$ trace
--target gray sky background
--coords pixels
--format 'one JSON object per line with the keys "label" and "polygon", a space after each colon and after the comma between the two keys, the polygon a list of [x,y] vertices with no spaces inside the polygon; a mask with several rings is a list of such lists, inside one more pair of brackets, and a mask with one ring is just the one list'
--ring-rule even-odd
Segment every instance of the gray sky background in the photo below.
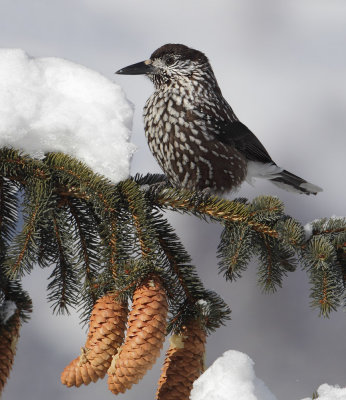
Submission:
{"label": "gray sky background", "polygon": [[[334,215],[345,215],[346,83],[346,4],[344,0],[183,0],[166,1],[68,0],[51,1],[37,0],[0,0],[0,47],[20,47],[33,56],[57,56],[82,64],[98,71],[121,85],[136,108],[133,139],[139,148],[133,159],[133,172],[160,172],[147,147],[141,116],[144,103],[153,89],[145,77],[113,76],[114,70],[147,58],[160,45],[171,42],[189,45],[205,52],[210,60],[224,95],[238,116],[260,139],[278,164],[324,188],[316,198],[288,193],[262,181],[253,188],[245,184],[237,194],[251,199],[260,194],[278,195],[285,203],[287,212],[304,224],[316,218]],[[227,284],[217,273],[215,254],[221,230],[220,226],[200,222],[193,218],[168,214],[190,253],[206,287],[218,291],[232,308],[232,321],[209,337],[207,348],[207,366],[228,349],[243,351],[253,358],[257,374],[280,400],[293,400],[309,396],[323,382],[345,386],[346,320],[344,312],[333,313],[329,320],[319,318],[318,313],[309,308],[309,287],[306,273],[299,270],[285,278],[283,288],[273,295],[264,295],[256,285],[256,260],[239,281]],[[3,400],[34,399],[67,400],[110,399],[114,397],[106,388],[106,381],[75,389],[68,389],[60,384],[60,372],[78,353],[85,340],[85,333],[79,325],[78,316],[54,317],[45,302],[48,271],[38,270],[24,280],[24,286],[33,297],[35,310],[30,322],[23,327],[13,370],[3,396]],[[160,368],[159,361],[146,378],[125,395],[119,395],[120,400],[153,399]]]}

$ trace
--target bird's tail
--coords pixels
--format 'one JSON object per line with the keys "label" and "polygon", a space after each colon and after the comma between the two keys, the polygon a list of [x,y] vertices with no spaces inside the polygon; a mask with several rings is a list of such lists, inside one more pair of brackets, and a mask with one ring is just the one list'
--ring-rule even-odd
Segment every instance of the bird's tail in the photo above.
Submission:
{"label": "bird's tail", "polygon": [[316,195],[319,191],[320,192],[324,190],[318,186],[308,182],[305,180],[285,170],[281,171],[276,178],[271,179],[271,182],[277,186],[288,191],[307,194],[308,195],[312,194]]}

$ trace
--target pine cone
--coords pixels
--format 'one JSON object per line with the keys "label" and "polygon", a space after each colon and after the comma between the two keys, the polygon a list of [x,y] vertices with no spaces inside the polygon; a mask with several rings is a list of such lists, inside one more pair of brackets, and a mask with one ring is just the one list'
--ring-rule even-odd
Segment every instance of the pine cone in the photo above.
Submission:
{"label": "pine cone", "polygon": [[137,383],[153,365],[159,355],[165,339],[168,306],[165,293],[158,279],[147,279],[135,292],[133,298],[132,310],[129,315],[127,335],[124,344],[117,355],[113,359],[111,366],[108,371],[108,387],[114,394],[123,393],[135,383]]}
{"label": "pine cone", "polygon": [[158,389],[156,395],[156,400],[188,400],[194,382],[201,374],[204,370],[204,362],[206,335],[196,320],[184,326],[180,334],[172,336],[170,340],[170,346],[167,352],[162,371],[158,384]]}
{"label": "pine cone", "polygon": [[16,346],[18,341],[19,335],[20,325],[21,327],[19,312],[20,311],[16,310],[15,314],[11,316],[5,325],[0,325],[0,394],[1,394],[11,370],[16,352]]}
{"label": "pine cone", "polygon": [[91,381],[95,382],[99,379],[104,377],[112,361],[112,356],[116,354],[124,339],[124,335],[128,310],[127,305],[116,300],[113,294],[108,294],[97,300],[93,308],[90,319],[88,336],[86,342],[85,347],[81,348],[81,352],[80,356],[74,359],[64,370],[61,375],[61,382],[69,387],[74,386],[78,387],[82,384],[88,385]]}

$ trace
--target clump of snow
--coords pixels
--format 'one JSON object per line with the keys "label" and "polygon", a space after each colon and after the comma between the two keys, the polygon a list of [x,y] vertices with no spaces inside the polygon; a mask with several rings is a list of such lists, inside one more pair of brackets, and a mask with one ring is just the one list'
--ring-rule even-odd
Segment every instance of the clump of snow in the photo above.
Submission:
{"label": "clump of snow", "polygon": [[[248,355],[234,350],[228,350],[220,357],[194,382],[190,397],[190,400],[277,400],[267,387],[263,381],[256,377],[254,370],[254,363]],[[337,386],[331,386],[327,384],[323,384],[318,389],[318,400],[346,400],[346,388],[341,388]],[[304,400],[311,400],[311,398],[305,398]]]}
{"label": "clump of snow", "polygon": [[192,400],[276,400],[276,397],[271,393],[262,380],[256,377],[253,366],[254,364],[250,357],[243,353],[234,350],[230,350],[226,352],[211,365],[194,383],[190,398]]}
{"label": "clump of snow", "polygon": [[[346,400],[346,388],[341,388],[337,386],[331,386],[327,384],[323,384],[318,388],[317,392],[318,394],[318,400]],[[311,398],[304,398],[306,399],[301,399],[304,400],[311,400]]]}
{"label": "clump of snow", "polygon": [[0,308],[0,323],[5,325],[9,319],[10,318],[12,317],[17,309],[17,308],[16,304],[12,301],[11,300],[7,300],[5,301],[4,301]]}
{"label": "clump of snow", "polygon": [[63,59],[55,58],[32,58],[20,49],[0,49],[0,147],[11,147],[22,150],[33,157],[40,158],[47,152],[62,152],[77,158],[85,163],[96,172],[104,175],[116,183],[128,177],[131,157],[136,147],[129,142],[132,125],[133,108],[120,87],[97,72]]}

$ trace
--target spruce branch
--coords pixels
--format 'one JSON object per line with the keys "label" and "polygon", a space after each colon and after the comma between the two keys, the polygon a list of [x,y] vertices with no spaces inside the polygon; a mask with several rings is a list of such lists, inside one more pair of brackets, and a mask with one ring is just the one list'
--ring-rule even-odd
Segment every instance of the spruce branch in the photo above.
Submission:
{"label": "spruce branch", "polygon": [[34,179],[29,189],[25,191],[23,206],[23,214],[24,224],[22,230],[14,239],[10,245],[8,250],[6,259],[4,263],[6,269],[9,276],[13,278],[21,276],[26,272],[30,272],[34,264],[37,260],[37,251],[38,247],[40,226],[47,218],[47,213],[51,212],[50,191],[50,185],[43,181]]}
{"label": "spruce branch", "polygon": [[223,273],[226,279],[233,281],[240,277],[242,272],[246,269],[249,262],[254,252],[254,249],[251,245],[253,238],[253,233],[250,227],[246,224],[227,222],[222,232],[220,242],[218,248],[218,258],[220,259],[219,266],[220,273]]}
{"label": "spruce branch", "polygon": [[[144,260],[150,256],[151,264],[156,274],[160,274],[166,283],[166,290],[169,292],[172,306],[176,311],[173,316],[169,325],[169,330],[174,329],[180,329],[184,321],[193,318],[195,305],[199,300],[208,298],[210,303],[209,307],[214,313],[213,317],[208,319],[208,324],[207,329],[213,330],[221,324],[227,317],[229,313],[229,309],[217,296],[213,296],[203,288],[194,267],[190,263],[190,258],[167,222],[160,213],[152,213],[143,192],[138,184],[132,181],[127,181],[120,187],[128,202],[128,206],[133,218],[140,246],[142,256]],[[175,283],[172,286],[172,277]]]}
{"label": "spruce branch", "polygon": [[19,193],[19,184],[10,180],[7,178],[0,176],[0,230],[1,234],[0,239],[0,248],[2,258],[7,247],[11,242],[16,232],[16,228],[18,220],[18,211],[19,203],[18,199]]}
{"label": "spruce branch", "polygon": [[42,251],[45,255],[50,254],[49,259],[44,264],[56,264],[49,278],[50,282],[47,288],[49,294],[48,301],[52,303],[53,311],[62,313],[69,312],[69,307],[75,308],[78,303],[78,295],[81,289],[75,265],[75,255],[71,245],[73,240],[71,231],[65,214],[59,210],[52,215],[52,232],[43,232],[43,247]]}
{"label": "spruce branch", "polygon": [[276,291],[276,288],[282,286],[282,278],[287,275],[287,272],[291,272],[295,270],[295,263],[294,254],[291,249],[279,241],[269,237],[269,238],[263,235],[261,240],[258,245],[259,259],[258,281],[264,292],[272,292]]}
{"label": "spruce branch", "polygon": [[[311,235],[307,238],[302,224],[285,214],[283,203],[275,197],[259,196],[251,202],[245,199],[226,200],[207,193],[192,192],[171,187],[164,175],[137,175],[115,185],[105,178],[95,173],[82,163],[61,153],[50,153],[42,160],[35,160],[12,149],[1,149],[0,156],[0,301],[14,301],[23,321],[31,310],[31,301],[21,287],[19,278],[30,272],[36,263],[43,267],[52,269],[48,286],[48,298],[55,312],[62,312],[78,305],[85,323],[89,320],[91,311],[97,300],[111,293],[116,293],[118,300],[125,303],[138,292],[145,282],[152,280],[159,284],[168,306],[168,331],[179,336],[189,324],[198,323],[203,335],[213,331],[229,319],[230,309],[217,294],[205,288],[188,253],[163,214],[168,210],[193,215],[208,222],[220,223],[224,227],[218,249],[219,271],[230,281],[240,277],[252,258],[258,260],[258,280],[264,291],[273,291],[282,285],[284,276],[295,269],[298,261],[309,274],[311,286],[311,306],[319,309],[321,315],[326,316],[346,301],[346,219],[333,217],[311,222]],[[79,363],[88,357],[84,354],[71,367],[74,375],[91,366],[86,362],[81,370]],[[24,226],[18,227],[18,213],[23,213]],[[141,300],[136,297],[138,315],[142,315]],[[159,336],[162,343],[164,334],[163,329]],[[76,374],[76,384],[82,382]],[[91,374],[88,379],[92,380],[96,376]],[[151,307],[157,306],[154,300]]]}
{"label": "spruce branch", "polygon": [[155,257],[155,253],[157,252],[157,240],[150,224],[147,218],[148,212],[148,206],[142,191],[140,189],[138,184],[131,180],[126,180],[121,186],[121,190],[127,201],[128,207],[133,219],[140,247],[141,255],[144,259],[148,257]]}
{"label": "spruce branch", "polygon": [[[159,240],[168,262],[169,272],[171,276],[175,278],[176,286],[175,296],[172,298],[180,300],[175,305],[173,314],[168,326],[168,331],[178,332],[184,324],[191,320],[200,319],[204,322],[204,327],[209,333],[224,324],[229,319],[230,309],[220,297],[215,293],[204,288],[195,268],[191,263],[191,259],[168,222],[162,218],[162,214],[156,214],[155,221],[155,227]],[[203,303],[204,307],[200,307]]]}
{"label": "spruce branch", "polygon": [[338,264],[338,259],[336,250],[331,242],[324,236],[318,235],[311,238],[306,247],[304,253],[304,258],[305,266],[310,276],[310,281],[312,286],[310,296],[312,298],[311,305],[320,310],[320,314],[328,317],[331,311],[337,309],[341,303],[342,297],[345,291],[343,276],[343,271]]}
{"label": "spruce branch", "polygon": [[[219,197],[203,193],[193,192],[181,189],[164,189],[151,199],[153,203],[162,209],[169,209],[173,211],[188,213],[203,219],[209,218],[212,220],[223,223],[228,222],[245,223],[252,229],[257,232],[265,234],[274,237],[278,237],[278,232],[266,224],[261,222],[262,212],[253,210],[246,204],[241,201],[220,199]],[[272,212],[276,212],[275,208]]]}

